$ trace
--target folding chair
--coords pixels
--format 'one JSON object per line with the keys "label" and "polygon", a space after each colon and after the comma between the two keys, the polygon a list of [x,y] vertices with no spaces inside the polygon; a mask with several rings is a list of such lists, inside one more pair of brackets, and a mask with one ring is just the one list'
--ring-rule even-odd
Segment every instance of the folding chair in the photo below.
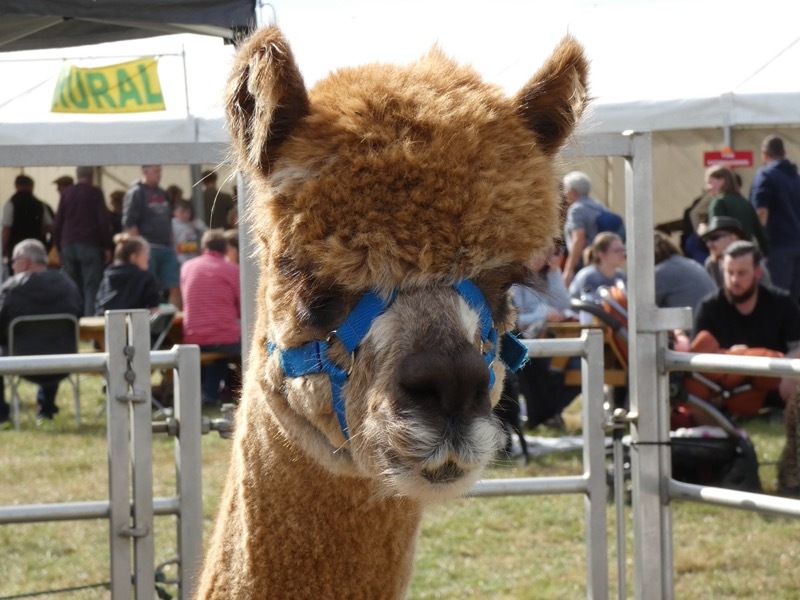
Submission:
{"label": "folding chair", "polygon": [[[176,317],[176,310],[172,307],[162,307],[150,316],[151,350],[159,350],[166,339],[171,329]],[[156,416],[162,414],[169,415],[172,410],[167,407],[153,395],[151,395],[151,402],[156,411]],[[162,380],[165,374],[162,371]]]}
{"label": "folding chair", "polygon": [[[12,320],[9,326],[8,339],[8,356],[23,356],[65,354],[73,354],[78,352],[79,336],[79,322],[77,317],[71,314],[51,314],[21,316]],[[19,381],[23,378],[36,384],[56,383],[67,378],[73,387],[75,409],[76,425],[80,427],[80,391],[78,374],[64,371],[45,375],[9,376],[9,382],[11,391],[14,423],[17,430],[20,426],[20,414],[21,402],[18,392]]]}
{"label": "folding chair", "polygon": [[150,316],[151,350],[159,350],[166,339],[171,329],[175,319],[176,311],[173,307],[163,307]]}

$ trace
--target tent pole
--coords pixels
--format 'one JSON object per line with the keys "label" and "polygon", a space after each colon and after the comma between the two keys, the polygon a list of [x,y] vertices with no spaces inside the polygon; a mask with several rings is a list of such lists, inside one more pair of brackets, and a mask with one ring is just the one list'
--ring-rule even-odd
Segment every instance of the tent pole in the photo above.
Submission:
{"label": "tent pole", "polygon": [[185,44],[181,44],[181,55],[182,61],[183,75],[185,98],[185,105],[187,118],[191,117],[189,102],[189,91],[187,71],[186,64],[186,57]]}
{"label": "tent pole", "polygon": [[732,118],[731,118],[733,107],[733,93],[722,94],[720,98],[721,102],[723,146],[722,148],[733,149],[732,138],[731,124]]}
{"label": "tent pole", "polygon": [[240,253],[241,313],[242,372],[246,371],[250,347],[254,333],[256,301],[260,268],[257,259],[258,253],[255,239],[249,226],[249,215],[251,210],[252,196],[252,190],[247,181],[240,172],[237,172],[237,203],[239,218],[238,222]]}

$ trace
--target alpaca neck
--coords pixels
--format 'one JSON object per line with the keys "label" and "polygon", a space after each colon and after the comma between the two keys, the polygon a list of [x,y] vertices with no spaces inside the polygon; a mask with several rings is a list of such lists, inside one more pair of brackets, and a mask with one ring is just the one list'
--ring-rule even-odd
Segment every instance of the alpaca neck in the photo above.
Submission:
{"label": "alpaca neck", "polygon": [[[281,435],[269,412],[242,407],[237,419],[237,433],[231,467],[201,588],[200,598],[249,598],[280,597],[303,598],[338,597],[344,591],[352,598],[397,598],[403,596],[411,575],[415,539],[420,519],[420,506],[406,499],[376,499],[373,483],[366,479],[331,474]],[[269,427],[264,431],[265,418]]]}

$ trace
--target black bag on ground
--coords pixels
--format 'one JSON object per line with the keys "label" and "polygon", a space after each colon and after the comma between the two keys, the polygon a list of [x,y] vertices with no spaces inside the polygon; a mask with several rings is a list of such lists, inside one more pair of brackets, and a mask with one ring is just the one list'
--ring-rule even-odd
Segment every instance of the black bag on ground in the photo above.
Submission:
{"label": "black bag on ground", "polygon": [[706,438],[702,437],[671,437],[673,478],[683,482],[751,492],[760,492],[762,488],[758,471],[758,461],[755,449],[751,441],[743,437]]}

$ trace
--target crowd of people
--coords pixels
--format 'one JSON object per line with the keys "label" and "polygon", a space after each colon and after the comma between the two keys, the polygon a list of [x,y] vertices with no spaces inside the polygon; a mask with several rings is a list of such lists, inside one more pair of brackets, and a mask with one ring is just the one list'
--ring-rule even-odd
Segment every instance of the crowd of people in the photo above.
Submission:
{"label": "crowd of people", "polygon": [[[800,179],[796,165],[787,159],[782,139],[771,134],[762,143],[763,166],[756,172],[748,197],[743,196],[741,179],[730,167],[714,166],[705,171],[704,215],[695,218],[679,244],[666,233],[654,230],[655,300],[658,307],[687,307],[693,310],[694,324],[690,330],[673,332],[673,349],[685,351],[706,351],[710,346],[721,352],[767,353],[791,358],[800,355]],[[573,300],[572,305],[564,305],[549,276],[539,292],[513,290],[513,299],[518,309],[517,331],[523,338],[546,335],[547,323],[565,319],[581,320],[578,301],[599,301],[598,290],[611,287],[625,289],[625,237],[601,228],[599,216],[609,209],[591,197],[591,181],[585,173],[571,172],[561,180],[566,207],[562,246],[566,256],[559,261],[546,260],[547,271],[561,274],[561,283]],[[551,418],[566,404],[562,397],[553,407],[540,390],[546,389],[552,400],[564,386],[553,385],[553,374],[538,359],[519,374],[517,383],[524,397],[529,427],[545,422],[541,414],[543,406]],[[793,419],[786,418],[787,442],[779,467],[778,493],[800,495],[798,472]],[[789,406],[785,413],[793,416],[799,379],[782,377],[773,388],[776,407]],[[686,214],[702,203],[696,201]]]}
{"label": "crowd of people", "polygon": [[[58,177],[59,204],[55,212],[33,194],[34,182],[27,174],[16,177],[15,191],[2,210],[2,244],[9,277],[0,291],[0,345],[4,339],[3,325],[18,314],[41,314],[55,309],[38,291],[46,273],[48,288],[59,289],[59,311],[91,316],[112,309],[145,308],[155,311],[165,302],[183,311],[184,342],[199,344],[204,351],[237,354],[241,347],[237,212],[235,198],[217,188],[216,173],[203,172],[203,199],[200,215],[178,186],[161,187],[161,165],[144,165],[139,179],[126,191],[112,191],[107,207],[91,167],[78,167],[74,177]],[[763,348],[788,356],[800,355],[800,180],[796,165],[787,159],[782,138],[772,135],[762,142],[763,167],[757,170],[747,199],[737,173],[724,166],[711,166],[704,174],[705,194],[687,209],[685,221],[691,224],[678,245],[668,234],[654,231],[656,305],[663,307],[687,307],[694,310],[694,328],[674,333],[673,347],[679,350],[696,350],[698,340],[713,340],[722,351],[732,348]],[[574,171],[563,176],[562,191],[566,207],[563,236],[544,257],[535,257],[529,268],[541,281],[537,291],[516,285],[512,291],[518,310],[517,330],[522,337],[542,336],[549,323],[583,318],[572,302],[597,299],[599,289],[612,287],[624,290],[627,283],[625,232],[608,230],[603,217],[614,213],[591,196],[591,180],[585,173]],[[525,397],[530,426],[558,416],[568,401],[545,359],[532,361],[515,382]],[[217,403],[225,365],[220,361],[204,366],[202,377],[203,401]],[[42,389],[39,398],[40,418],[49,419],[57,411],[51,391]],[[793,402],[798,380],[783,379],[775,393],[786,403]],[[780,489],[800,492],[800,481],[783,478]],[[8,406],[0,396],[0,423],[8,420]],[[545,407],[543,397],[556,399]]]}
{"label": "crowd of people", "polygon": [[[154,312],[165,306],[182,312],[183,339],[187,343],[197,343],[203,351],[240,355],[241,347],[237,217],[235,198],[217,188],[215,172],[203,172],[203,219],[195,216],[192,202],[182,197],[182,189],[170,185],[171,194],[161,187],[161,165],[143,165],[140,178],[127,191],[115,190],[106,205],[101,189],[94,185],[95,168],[84,166],[77,167],[75,177],[63,176],[54,181],[61,197],[55,211],[33,194],[34,180],[27,175],[16,176],[14,193],[3,208],[2,244],[7,275],[0,290],[0,348],[5,354],[8,324],[17,316],[64,313],[80,316],[102,315],[107,310],[146,308]],[[225,382],[228,358],[221,358],[203,366],[203,401],[209,405],[219,402],[221,389]],[[55,389],[39,389],[37,421],[50,421],[59,410],[55,403]],[[0,427],[8,427],[9,406],[0,394]]]}

